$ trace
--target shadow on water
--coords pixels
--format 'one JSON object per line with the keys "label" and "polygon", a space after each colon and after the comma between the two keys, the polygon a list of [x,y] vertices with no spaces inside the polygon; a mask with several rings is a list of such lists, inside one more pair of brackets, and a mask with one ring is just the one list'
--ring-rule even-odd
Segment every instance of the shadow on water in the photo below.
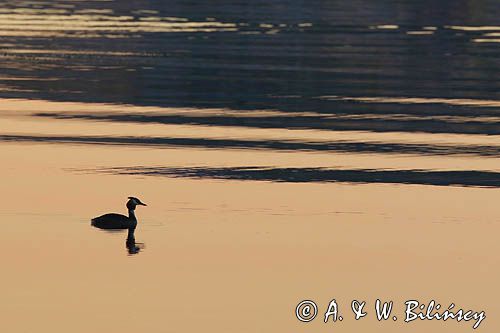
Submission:
{"label": "shadow on water", "polygon": [[303,116],[299,115],[255,117],[251,116],[208,116],[198,115],[194,116],[182,115],[155,115],[121,114],[117,115],[103,114],[73,114],[39,113],[34,116],[49,118],[64,119],[81,119],[95,121],[171,124],[184,125],[232,126],[258,128],[312,129],[319,130],[350,131],[395,132],[451,133],[456,134],[475,134],[500,135],[500,121],[482,121],[478,118],[470,118],[466,120],[427,119],[423,117],[419,119],[393,119],[381,116],[368,119],[361,119],[356,115],[339,117],[331,116]]}
{"label": "shadow on water", "polygon": [[117,137],[95,136],[40,136],[18,135],[0,135],[0,142],[37,142],[67,144],[112,145],[120,145],[144,147],[176,147],[218,149],[256,149],[280,151],[330,152],[353,153],[401,154],[422,155],[457,155],[491,157],[500,157],[500,147],[483,145],[463,145],[459,146],[449,145],[407,143],[373,142],[351,142],[347,141],[325,142],[310,142],[294,140],[254,140],[232,139],[186,138],[156,137]]}
{"label": "shadow on water", "polygon": [[280,168],[256,166],[240,167],[200,167],[182,168],[160,167],[121,167],[84,170],[110,174],[167,177],[177,177],[234,180],[243,180],[300,183],[323,183],[342,182],[355,184],[360,183],[414,184],[419,185],[454,186],[496,188],[500,187],[500,173],[491,171],[439,171],[417,170],[394,170],[346,169],[310,168]]}

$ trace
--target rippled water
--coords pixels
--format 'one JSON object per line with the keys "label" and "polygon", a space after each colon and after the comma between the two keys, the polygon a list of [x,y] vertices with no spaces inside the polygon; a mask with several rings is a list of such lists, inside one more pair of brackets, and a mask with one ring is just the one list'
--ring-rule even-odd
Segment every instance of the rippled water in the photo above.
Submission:
{"label": "rippled water", "polygon": [[[24,114],[38,124],[76,122],[82,127],[80,136],[53,137],[53,130],[29,133],[10,130],[3,133],[2,141],[31,141],[180,147],[310,152],[414,156],[411,170],[427,169],[425,161],[416,157],[433,155],[473,159],[477,157],[498,158],[500,130],[498,64],[500,27],[495,25],[498,4],[494,1],[428,1],[410,2],[386,1],[374,3],[370,1],[256,2],[219,1],[208,4],[179,2],[159,3],[147,1],[70,1],[46,2],[8,1],[0,4],[0,96],[58,101],[99,102],[145,106],[150,109],[132,109],[116,106],[113,110],[98,106],[83,113],[69,108]],[[110,138],[106,130],[93,137],[83,137],[97,122],[181,127],[195,126],[205,133],[212,127],[217,134],[194,136],[191,130],[174,135],[159,129],[154,137],[149,131],[120,132],[120,137]],[[461,185],[497,186],[499,170],[488,161],[476,161],[473,170],[494,172],[467,176],[478,180],[457,181]],[[348,170],[394,169],[398,164],[391,161],[381,166],[369,163],[329,166]],[[447,162],[435,163],[433,169],[463,169],[463,161]],[[251,140],[242,136],[255,129],[267,129]],[[311,181],[338,181],[337,176],[324,179],[323,174],[310,177]],[[446,174],[431,174],[441,179],[430,183],[448,184]],[[283,138],[282,129],[296,130]],[[412,177],[399,179],[399,181],[413,183]],[[231,134],[224,128],[241,128]],[[379,179],[369,175],[362,180]]]}
{"label": "rippled water", "polygon": [[[335,297],[347,313],[351,299],[393,299],[398,309],[405,300],[415,297],[487,312],[486,332],[500,326],[495,315],[500,309],[493,292],[498,283],[498,189],[500,185],[499,1],[367,1],[280,1],[123,1],[4,1],[0,2],[0,150],[2,251],[3,323],[8,332],[299,332],[303,330],[357,332],[470,332],[472,325],[446,322],[404,324],[402,319],[390,325],[371,319],[325,325],[319,320],[307,327],[293,318],[293,308],[300,299],[310,298],[324,303]],[[90,228],[89,219],[110,211],[124,213],[126,196],[137,196],[149,205],[138,211],[137,245],[127,252],[124,234],[106,234]]]}
{"label": "rippled water", "polygon": [[[2,96],[42,97],[49,99],[99,101],[169,106],[208,107],[228,107],[238,109],[277,109],[285,111],[313,111],[329,114],[401,113],[428,116],[435,114],[460,115],[498,115],[492,110],[476,110],[467,104],[453,110],[434,105],[435,99],[464,99],[494,100],[499,98],[498,69],[498,37],[500,26],[495,25],[498,6],[497,1],[403,1],[351,1],[315,1],[311,4],[300,1],[255,1],[251,2],[215,1],[206,4],[200,3],[136,1],[57,1],[49,2],[7,1],[0,4],[1,69]],[[380,98],[369,106],[356,103],[351,98]],[[413,107],[414,98],[430,98],[428,105]],[[345,99],[332,101],[323,97],[334,95]],[[380,105],[385,97],[398,103]],[[406,97],[407,101],[396,101],[394,97]]]}
{"label": "rippled water", "polygon": [[[122,112],[118,114],[95,109],[84,114],[67,110],[31,113],[32,117],[57,121],[72,119],[79,122],[100,121],[119,123],[210,126],[219,128],[268,129],[268,137],[280,129],[349,132],[349,142],[332,143],[328,146],[307,142],[296,145],[245,142],[232,137],[230,142],[197,141],[196,146],[228,148],[347,151],[352,153],[470,155],[498,158],[498,140],[483,139],[479,145],[464,145],[464,137],[456,137],[454,146],[429,144],[431,137],[419,137],[427,146],[407,146],[407,139],[389,144],[386,137],[365,142],[356,131],[366,132],[500,135],[498,63],[500,27],[495,25],[498,4],[494,1],[421,1],[417,2],[317,1],[311,4],[299,1],[243,2],[216,1],[209,4],[200,3],[135,1],[68,1],[46,2],[8,1],[0,4],[0,67],[0,96],[61,101],[121,103],[160,107],[146,113]],[[188,147],[195,143],[167,137],[150,143]],[[491,185],[496,186],[498,177],[495,173]]]}

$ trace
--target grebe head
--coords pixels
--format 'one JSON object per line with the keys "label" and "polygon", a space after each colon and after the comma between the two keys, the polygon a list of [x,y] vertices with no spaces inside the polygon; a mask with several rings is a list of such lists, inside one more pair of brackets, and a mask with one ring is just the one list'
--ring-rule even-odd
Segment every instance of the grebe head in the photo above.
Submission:
{"label": "grebe head", "polygon": [[129,200],[126,205],[129,210],[135,210],[136,206],[138,205],[147,206],[147,205],[141,202],[138,198],[134,197],[128,197]]}

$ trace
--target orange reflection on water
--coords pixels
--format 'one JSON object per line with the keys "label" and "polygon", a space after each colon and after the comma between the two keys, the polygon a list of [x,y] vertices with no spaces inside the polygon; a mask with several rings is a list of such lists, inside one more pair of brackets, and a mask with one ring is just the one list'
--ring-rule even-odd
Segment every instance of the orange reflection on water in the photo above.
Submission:
{"label": "orange reflection on water", "polygon": [[[65,171],[69,167],[163,163],[186,163],[194,158],[208,166],[235,162],[236,155],[189,150],[143,150],[114,147],[16,144],[0,143],[1,152],[3,241],[1,282],[7,287],[2,294],[7,301],[0,304],[4,328],[10,331],[85,332],[92,330],[118,330],[125,333],[165,328],[192,331],[205,330],[253,332],[255,328],[300,330],[303,326],[293,318],[293,307],[304,298],[312,298],[322,306],[334,297],[346,310],[354,297],[371,302],[380,297],[395,301],[399,307],[407,298],[436,299],[445,304],[453,302],[492,313],[500,310],[497,302],[489,296],[497,281],[498,230],[496,200],[492,190],[448,187],[328,184],[298,184],[119,176]],[[126,257],[125,234],[107,234],[90,228],[89,219],[107,211],[123,213],[127,195],[135,195],[147,201],[149,206],[137,212],[139,220],[136,239],[147,247],[135,257]],[[411,327],[432,332],[470,332],[468,325],[417,322]],[[343,330],[372,329],[378,322],[345,320]],[[319,321],[308,326],[320,332],[329,332],[332,328]],[[256,318],[266,313],[274,314],[266,319],[241,326],[250,316]],[[384,332],[400,332],[403,326],[396,324],[383,326]],[[478,281],[482,284],[472,289],[463,288],[463,281]],[[198,317],[200,299],[211,300]],[[254,155],[254,161],[262,162],[266,155]],[[419,284],[408,282],[408,271]],[[131,299],[134,305],[133,316],[129,314]],[[484,324],[495,325],[495,318]],[[332,277],[338,287],[332,288]],[[28,313],[32,320],[24,320]]]}

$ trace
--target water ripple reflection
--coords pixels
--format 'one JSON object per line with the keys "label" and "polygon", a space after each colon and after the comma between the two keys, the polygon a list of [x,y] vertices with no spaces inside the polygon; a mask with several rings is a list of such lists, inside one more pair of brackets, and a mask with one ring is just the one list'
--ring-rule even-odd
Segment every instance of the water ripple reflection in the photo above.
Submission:
{"label": "water ripple reflection", "polygon": [[[210,3],[175,1],[164,2],[138,1],[31,1],[10,0],[0,3],[0,99],[16,98],[15,102],[1,104],[0,117],[8,125],[0,134],[1,144],[49,143],[63,145],[98,145],[118,150],[133,147],[221,152],[228,158],[235,149],[274,157],[293,153],[312,169],[326,165],[340,172],[297,170],[313,180],[361,182],[394,179],[396,183],[445,184],[445,179],[477,176],[477,180],[452,181],[463,186],[496,186],[495,162],[499,155],[500,94],[498,37],[500,32],[495,14],[500,8],[496,1],[458,3],[449,1],[396,1],[376,2],[364,0],[353,2],[318,1],[311,5],[302,1],[258,0],[251,3],[217,0]],[[389,174],[382,170],[396,160],[400,163]],[[442,174],[440,168],[472,174]],[[278,179],[289,180],[288,171],[280,172]],[[344,164],[336,162],[340,155],[351,158]],[[275,168],[295,167],[290,160]],[[214,159],[209,167],[218,168],[220,160]],[[256,171],[269,175],[268,169]],[[245,161],[234,165],[252,165]],[[70,100],[76,104],[57,103]]]}
{"label": "water ripple reflection", "polygon": [[122,175],[132,175],[174,177],[200,178],[234,180],[252,180],[278,182],[291,182],[295,183],[324,182],[370,183],[405,184],[448,186],[463,186],[500,188],[500,173],[483,171],[442,171],[420,170],[367,170],[357,169],[349,170],[343,169],[307,168],[282,168],[255,166],[241,167],[223,167],[217,168],[209,167],[176,168],[166,167],[122,167],[95,169],[94,172]]}

